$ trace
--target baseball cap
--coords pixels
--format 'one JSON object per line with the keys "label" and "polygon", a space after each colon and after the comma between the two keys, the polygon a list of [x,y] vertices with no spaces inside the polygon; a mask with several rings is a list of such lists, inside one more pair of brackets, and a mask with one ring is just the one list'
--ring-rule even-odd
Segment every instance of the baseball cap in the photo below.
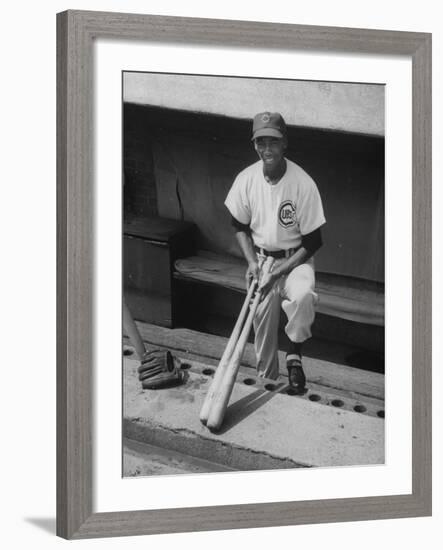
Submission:
{"label": "baseball cap", "polygon": [[281,138],[286,137],[287,130],[285,121],[280,113],[267,111],[256,115],[253,120],[253,134],[251,139],[253,140],[259,137],[267,136]]}

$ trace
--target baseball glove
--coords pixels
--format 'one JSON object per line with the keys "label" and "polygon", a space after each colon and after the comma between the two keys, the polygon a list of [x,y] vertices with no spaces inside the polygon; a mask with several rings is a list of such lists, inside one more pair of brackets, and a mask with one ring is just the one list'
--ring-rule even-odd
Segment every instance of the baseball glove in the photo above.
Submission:
{"label": "baseball glove", "polygon": [[144,353],[140,366],[138,368],[139,379],[142,383],[143,389],[157,389],[174,386],[182,383],[183,379],[182,371],[177,367],[178,362],[168,350],[154,349]]}

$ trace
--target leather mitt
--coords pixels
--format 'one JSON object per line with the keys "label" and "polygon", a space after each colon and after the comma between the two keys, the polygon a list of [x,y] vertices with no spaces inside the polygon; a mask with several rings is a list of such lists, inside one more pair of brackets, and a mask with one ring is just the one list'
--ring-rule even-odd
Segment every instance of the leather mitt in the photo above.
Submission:
{"label": "leather mitt", "polygon": [[154,349],[145,352],[138,370],[139,379],[142,383],[143,389],[157,389],[175,386],[181,384],[183,380],[183,373],[179,368],[178,359],[177,361],[169,350]]}

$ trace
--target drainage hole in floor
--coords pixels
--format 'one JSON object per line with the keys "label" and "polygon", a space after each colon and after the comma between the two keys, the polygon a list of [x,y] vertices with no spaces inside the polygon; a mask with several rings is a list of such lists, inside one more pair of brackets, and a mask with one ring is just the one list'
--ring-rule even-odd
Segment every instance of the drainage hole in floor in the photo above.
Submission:
{"label": "drainage hole in floor", "polygon": [[313,394],[309,395],[309,400],[312,401],[316,402],[321,400],[321,396],[317,394]]}
{"label": "drainage hole in floor", "polygon": [[202,370],[202,372],[204,375],[211,376],[214,374],[214,370],[209,368],[206,368]]}
{"label": "drainage hole in floor", "polygon": [[377,412],[377,416],[381,418],[385,418],[385,411],[383,410],[381,410]]}
{"label": "drainage hole in floor", "polygon": [[130,356],[134,354],[134,349],[132,348],[124,348],[123,353],[124,356]]}
{"label": "drainage hole in floor", "polygon": [[363,413],[367,410],[365,406],[361,405],[358,405],[354,406],[354,411],[359,413]]}
{"label": "drainage hole in floor", "polygon": [[338,399],[335,399],[331,401],[331,405],[335,407],[343,407],[344,403],[343,401]]}
{"label": "drainage hole in floor", "polygon": [[253,379],[251,378],[247,378],[243,380],[243,383],[246,385],[253,385],[257,382]]}
{"label": "drainage hole in floor", "polygon": [[266,385],[264,386],[266,390],[270,391],[274,391],[276,387],[275,384],[269,383],[268,384],[264,384]]}

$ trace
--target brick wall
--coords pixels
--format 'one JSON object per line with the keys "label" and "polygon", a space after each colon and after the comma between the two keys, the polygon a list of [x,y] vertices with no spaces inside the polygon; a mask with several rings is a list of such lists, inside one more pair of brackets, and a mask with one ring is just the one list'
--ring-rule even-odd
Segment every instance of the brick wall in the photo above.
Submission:
{"label": "brick wall", "polygon": [[151,142],[149,131],[148,111],[142,107],[131,104],[124,104],[124,129],[123,146],[124,168],[124,215],[149,216],[158,216],[157,205],[157,197],[154,173]]}

